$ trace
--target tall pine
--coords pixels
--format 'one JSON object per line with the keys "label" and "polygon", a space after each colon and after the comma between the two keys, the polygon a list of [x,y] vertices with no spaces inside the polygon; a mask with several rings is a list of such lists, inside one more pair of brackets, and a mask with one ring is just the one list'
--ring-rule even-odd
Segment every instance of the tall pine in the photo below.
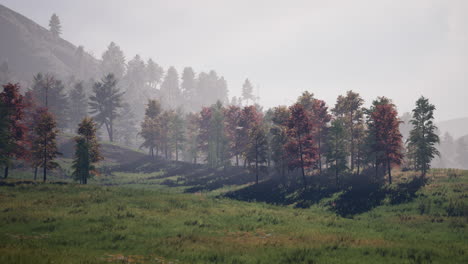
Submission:
{"label": "tall pine", "polygon": [[416,102],[416,106],[412,112],[413,116],[410,122],[414,126],[410,133],[408,146],[412,151],[411,155],[414,159],[416,169],[421,171],[421,176],[424,177],[430,168],[431,161],[434,157],[439,155],[439,151],[437,150],[436,146],[440,141],[439,137],[436,133],[437,129],[433,121],[434,117],[435,106],[429,102],[428,98],[420,97]]}

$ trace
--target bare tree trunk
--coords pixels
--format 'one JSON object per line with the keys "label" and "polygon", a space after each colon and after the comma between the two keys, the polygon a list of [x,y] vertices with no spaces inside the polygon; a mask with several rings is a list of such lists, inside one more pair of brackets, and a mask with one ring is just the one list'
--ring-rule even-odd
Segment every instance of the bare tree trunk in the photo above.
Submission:
{"label": "bare tree trunk", "polygon": [[303,159],[302,144],[300,143],[301,141],[301,137],[299,136],[299,148],[301,164],[302,177],[303,177],[304,188],[308,187],[307,186],[306,178],[305,176],[304,163]]}
{"label": "bare tree trunk", "polygon": [[43,182],[46,182],[47,169],[46,166],[44,166],[43,171]]}
{"label": "bare tree trunk", "polygon": [[37,177],[38,169],[37,165],[34,170],[34,181],[36,181]]}
{"label": "bare tree trunk", "polygon": [[175,151],[176,161],[178,161],[178,142],[176,142]]}
{"label": "bare tree trunk", "polygon": [[387,158],[387,163],[389,178],[389,184],[392,184],[391,167],[391,163],[389,158]]}
{"label": "bare tree trunk", "polygon": [[[258,177],[259,179],[258,170],[258,146],[256,146],[255,153],[255,162],[256,178],[256,184],[258,184]],[[257,143],[256,145],[258,145]]]}
{"label": "bare tree trunk", "polygon": [[353,118],[353,113],[352,111],[350,117],[351,121],[350,119],[351,139],[351,154],[350,159],[351,171],[354,171],[354,135]]}
{"label": "bare tree trunk", "polygon": [[322,173],[322,163],[321,146],[321,131],[319,131],[318,142],[318,148],[319,160],[318,158],[319,162],[319,172],[321,176]]}
{"label": "bare tree trunk", "polygon": [[45,136],[44,141],[44,148],[43,152],[44,156],[43,165],[43,181],[46,182],[47,166],[47,136]]}
{"label": "bare tree trunk", "polygon": [[6,179],[8,177],[9,171],[9,167],[7,166],[5,166],[4,171],[4,178]]}

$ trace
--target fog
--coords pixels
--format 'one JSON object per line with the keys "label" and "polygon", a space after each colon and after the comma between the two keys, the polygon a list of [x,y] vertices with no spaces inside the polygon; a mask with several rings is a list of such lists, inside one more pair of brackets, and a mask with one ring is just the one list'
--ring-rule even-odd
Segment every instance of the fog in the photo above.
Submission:
{"label": "fog", "polygon": [[400,113],[410,111],[419,95],[427,96],[437,107],[436,117],[439,121],[468,116],[468,110],[464,102],[467,95],[468,75],[468,2],[460,0],[366,1],[216,1],[212,0],[194,1],[71,1],[45,0],[38,3],[25,0],[1,0],[0,3],[32,19],[46,28],[51,14],[55,11],[60,17],[63,29],[62,37],[77,45],[82,45],[99,59],[112,40],[122,48],[128,61],[137,54],[146,59],[150,57],[166,69],[173,65],[180,71],[186,66],[192,66],[197,72],[214,69],[226,78],[231,96],[240,96],[243,81],[247,78],[251,80],[263,106],[270,107],[293,102],[302,91],[307,90],[330,104],[335,101],[337,96],[351,89],[361,94],[368,104],[377,96],[384,94],[396,103]]}

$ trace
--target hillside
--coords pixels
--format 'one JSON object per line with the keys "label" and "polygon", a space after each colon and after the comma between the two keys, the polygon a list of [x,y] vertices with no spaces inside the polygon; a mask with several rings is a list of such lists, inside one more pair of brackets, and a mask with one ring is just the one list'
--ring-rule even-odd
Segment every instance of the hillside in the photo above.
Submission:
{"label": "hillside", "polygon": [[2,37],[0,39],[0,63],[7,62],[11,74],[15,81],[30,81],[33,75],[39,72],[48,72],[53,73],[61,78],[65,78],[71,75],[77,75],[81,77],[89,76],[91,72],[95,72],[97,62],[93,57],[86,53],[79,54],[76,46],[61,38],[55,39],[48,30],[20,14],[0,4],[0,33]]}
{"label": "hillside", "polygon": [[466,118],[461,118],[455,119],[439,122],[436,124],[438,127],[441,134],[442,136],[446,131],[450,134],[456,139],[463,136],[468,135],[468,117],[464,117]]}

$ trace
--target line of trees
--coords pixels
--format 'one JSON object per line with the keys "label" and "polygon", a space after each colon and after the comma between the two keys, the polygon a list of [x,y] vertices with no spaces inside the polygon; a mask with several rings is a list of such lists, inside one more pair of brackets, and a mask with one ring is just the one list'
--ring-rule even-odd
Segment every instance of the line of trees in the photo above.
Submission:
{"label": "line of trees", "polygon": [[[270,167],[283,177],[292,172],[298,172],[302,177],[303,184],[307,187],[307,177],[312,174],[334,175],[336,185],[340,185],[340,176],[346,173],[359,176],[363,171],[374,171],[374,180],[379,180],[379,175],[388,175],[388,182],[392,183],[392,167],[403,163],[405,167],[420,170],[424,177],[430,167],[431,160],[439,154],[436,147],[439,141],[433,121],[435,108],[424,96],[418,100],[410,120],[412,127],[408,141],[404,143],[399,128],[401,123],[395,105],[387,97],[380,97],[373,101],[369,108],[363,108],[364,101],[357,92],[349,91],[344,95],[340,95],[333,108],[329,109],[325,102],[316,98],[310,92],[304,92],[293,105],[277,107],[264,111],[257,104],[243,106],[231,104],[225,105],[220,101],[195,113],[187,113],[180,107],[176,109],[166,108],[157,100],[149,100],[139,134],[143,140],[140,147],[148,149],[152,157],[204,163],[211,167],[242,166],[254,169],[257,183],[260,173]],[[67,96],[62,82],[49,75],[36,74],[32,88],[24,96],[20,94],[18,85],[6,84],[2,93],[2,123],[8,124],[2,128],[2,155],[0,160],[4,168],[4,176],[8,176],[9,165],[12,159],[28,159],[35,169],[35,179],[38,168],[42,168],[45,181],[47,170],[58,166],[53,161],[58,154],[56,143],[57,134],[67,128],[66,121],[72,117],[81,129],[85,121],[95,126],[94,137],[100,127],[104,127],[110,141],[114,140],[116,134],[131,134],[120,127],[116,129],[116,123],[127,120],[128,106],[123,100],[128,96],[118,88],[118,81],[113,73],[94,83],[88,100],[82,82],[77,82]],[[97,139],[86,138],[78,131],[76,156],[82,158],[75,164],[84,164],[88,171],[94,171],[92,164],[100,159],[92,154],[85,159],[82,151],[92,152],[91,142],[97,143]],[[81,171],[74,176],[84,184],[89,176],[83,177]],[[245,94],[251,93],[251,83],[247,80],[244,85]],[[86,119],[88,111],[97,123]]]}
{"label": "line of trees", "polygon": [[[61,154],[58,150],[57,139],[60,132],[57,116],[48,109],[56,107],[60,110],[60,105],[50,104],[49,96],[54,95],[48,90],[57,86],[55,79],[47,77],[43,80],[46,85],[42,86],[41,96],[37,96],[34,92],[39,92],[39,88],[27,91],[24,95],[20,94],[20,85],[10,83],[3,86],[3,90],[0,94],[0,164],[4,169],[4,178],[8,177],[10,167],[15,160],[23,160],[34,169],[34,180],[36,180],[39,168],[42,168],[43,182],[47,180],[47,172],[56,168],[60,165],[54,160]],[[96,173],[93,163],[98,162],[101,158],[96,136],[96,123],[90,117],[85,117],[80,124],[77,131],[78,135],[75,139],[76,145],[76,151],[73,166],[73,176],[82,183],[87,184],[87,179]],[[44,107],[36,103],[42,98]]]}
{"label": "line of trees", "polygon": [[179,160],[181,152],[184,160],[195,163],[205,163],[211,167],[240,166],[252,168],[255,172],[257,182],[260,173],[269,167],[274,168],[278,174],[285,178],[288,173],[298,172],[302,177],[303,184],[307,187],[307,177],[312,174],[334,176],[336,185],[340,184],[340,178],[345,172],[354,176],[372,172],[373,180],[378,181],[386,174],[388,183],[392,184],[392,168],[397,165],[420,170],[423,178],[430,166],[430,162],[438,153],[435,147],[439,140],[433,122],[433,114],[435,107],[423,96],[416,102],[411,121],[413,125],[409,139],[405,143],[399,129],[401,122],[395,105],[387,97],[378,97],[368,109],[363,107],[364,101],[357,92],[349,91],[344,95],[339,96],[334,107],[330,110],[324,101],[314,98],[313,94],[304,92],[293,105],[275,107],[264,112],[258,105],[250,105],[242,107],[235,105],[224,106],[219,102],[196,113],[185,114],[181,111],[163,110],[158,100],[150,100],[147,106],[144,120],[141,124],[141,135],[145,142],[140,146],[148,149],[153,158],[158,157]]}

